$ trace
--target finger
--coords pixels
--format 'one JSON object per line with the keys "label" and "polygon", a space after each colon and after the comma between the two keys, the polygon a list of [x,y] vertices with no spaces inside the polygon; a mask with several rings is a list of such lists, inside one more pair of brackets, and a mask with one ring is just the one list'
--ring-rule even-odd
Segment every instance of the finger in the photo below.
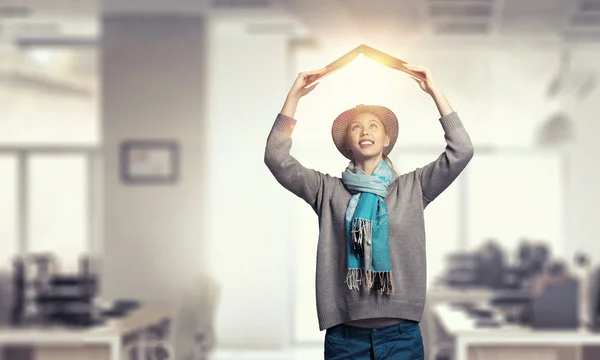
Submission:
{"label": "finger", "polygon": [[308,87],[304,88],[307,92],[309,92],[313,91],[315,87],[320,83],[318,82]]}
{"label": "finger", "polygon": [[304,72],[300,73],[300,75],[304,77],[317,75],[323,73],[325,69],[319,69],[319,70]]}
{"label": "finger", "polygon": [[309,77],[305,79],[305,81],[302,86],[303,88],[307,88],[310,84],[311,87],[317,84],[318,84],[318,79],[314,79],[311,77]]}
{"label": "finger", "polygon": [[405,66],[410,70],[419,72],[428,73],[429,71],[429,69],[423,66],[409,65],[411,66]]}
{"label": "finger", "polygon": [[302,82],[303,80],[304,85],[306,85],[312,82],[316,76],[316,75],[303,74],[301,77]]}
{"label": "finger", "polygon": [[308,73],[304,72],[299,72],[297,78],[300,79],[306,79],[309,75]]}
{"label": "finger", "polygon": [[314,84],[310,85],[312,86],[305,87],[300,90],[302,95],[303,96],[309,93],[314,90],[314,88],[320,83],[316,83]]}
{"label": "finger", "polygon": [[408,69],[417,73],[420,73],[425,79],[423,80],[428,80],[431,76],[429,70],[425,68],[425,69],[409,67]]}
{"label": "finger", "polygon": [[312,75],[319,74],[325,71],[325,68],[323,68],[316,70],[307,72],[304,74],[308,75]]}

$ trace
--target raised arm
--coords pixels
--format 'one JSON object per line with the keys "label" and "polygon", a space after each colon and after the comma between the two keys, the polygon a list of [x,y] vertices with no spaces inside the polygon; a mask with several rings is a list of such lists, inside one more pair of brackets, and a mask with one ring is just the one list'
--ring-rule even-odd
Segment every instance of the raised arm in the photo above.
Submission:
{"label": "raised arm", "polygon": [[444,132],[446,143],[445,151],[434,161],[416,170],[420,181],[423,195],[424,205],[426,206],[444,191],[460,174],[471,160],[474,154],[474,149],[469,135],[463,125],[458,115],[453,109],[444,95],[435,82],[430,70],[422,66],[410,65],[406,65],[410,70],[422,72],[426,75],[426,81],[416,80],[423,91],[429,94],[435,102],[441,117],[440,122]]}
{"label": "raised arm", "polygon": [[278,182],[286,189],[305,200],[308,203],[316,210],[316,200],[324,180],[324,175],[314,170],[306,168],[296,159],[290,153],[292,142],[291,135],[297,122],[294,118],[295,113],[299,100],[305,95],[311,92],[316,86],[316,84],[305,89],[306,82],[309,75],[318,73],[323,70],[308,72],[299,74],[290,91],[283,106],[281,111],[277,116],[274,124],[268,136],[266,146],[264,158],[265,163]]}

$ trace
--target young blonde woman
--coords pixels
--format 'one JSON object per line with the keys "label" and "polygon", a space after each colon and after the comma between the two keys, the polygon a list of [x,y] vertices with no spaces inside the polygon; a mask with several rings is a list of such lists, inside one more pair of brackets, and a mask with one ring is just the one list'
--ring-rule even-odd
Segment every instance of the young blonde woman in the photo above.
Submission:
{"label": "young blonde woman", "polygon": [[275,178],[283,187],[310,204],[318,216],[319,232],[316,273],[316,303],[320,330],[325,330],[324,359],[329,360],[424,359],[423,343],[419,325],[424,307],[426,292],[426,244],[423,209],[451,184],[468,164],[474,152],[470,138],[460,119],[436,84],[430,70],[422,66],[406,65],[409,69],[425,74],[426,81],[416,80],[422,90],[431,96],[441,116],[439,120],[445,135],[446,150],[434,161],[406,174],[397,174],[387,157],[396,143],[399,130],[397,118],[392,111],[382,106],[359,105],[340,114],[333,122],[332,136],[335,146],[350,162],[339,178],[305,167],[290,154],[293,130],[297,122],[294,116],[299,100],[313,90],[316,86],[306,87],[309,76],[324,70],[300,73],[291,88],[281,111],[277,116],[266,143],[265,162]]}

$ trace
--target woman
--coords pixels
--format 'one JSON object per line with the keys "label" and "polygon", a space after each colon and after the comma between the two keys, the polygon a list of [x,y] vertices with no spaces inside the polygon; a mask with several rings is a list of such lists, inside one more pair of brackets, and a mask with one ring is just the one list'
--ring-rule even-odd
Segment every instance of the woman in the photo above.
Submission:
{"label": "woman", "polygon": [[423,210],[455,180],[474,155],[470,138],[460,119],[436,84],[429,69],[421,66],[406,65],[408,69],[424,73],[426,81],[416,80],[422,90],[431,96],[439,111],[447,145],[444,152],[434,161],[409,173],[398,176],[387,157],[395,144],[398,134],[398,121],[393,112],[382,106],[359,105],[340,114],[333,123],[332,136],[335,146],[350,162],[340,178],[306,168],[290,154],[292,142],[291,135],[296,122],[294,116],[299,100],[317,86],[306,87],[310,75],[321,73],[324,69],[299,74],[287,96],[285,103],[268,136],[264,162],[281,185],[310,204],[318,216],[319,230],[316,276],[316,299],[320,330],[325,330],[325,360],[352,359],[424,359],[423,343],[419,326],[425,302],[426,284],[426,252],[424,218]]}

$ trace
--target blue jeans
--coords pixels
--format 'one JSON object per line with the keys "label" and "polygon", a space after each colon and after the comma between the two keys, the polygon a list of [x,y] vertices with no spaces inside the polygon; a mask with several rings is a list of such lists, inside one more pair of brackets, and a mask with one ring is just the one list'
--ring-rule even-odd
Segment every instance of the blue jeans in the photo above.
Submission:
{"label": "blue jeans", "polygon": [[324,349],[324,360],[424,360],[423,342],[418,322],[406,320],[395,325],[372,329],[341,325],[330,328],[326,330]]}

